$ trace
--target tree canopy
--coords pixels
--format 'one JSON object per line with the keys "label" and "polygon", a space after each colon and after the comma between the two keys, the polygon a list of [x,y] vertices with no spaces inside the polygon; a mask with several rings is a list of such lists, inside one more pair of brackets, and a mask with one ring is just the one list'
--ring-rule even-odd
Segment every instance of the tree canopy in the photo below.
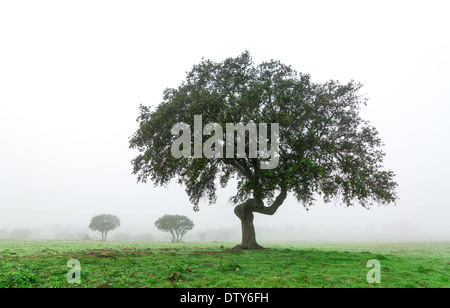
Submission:
{"label": "tree canopy", "polygon": [[[217,181],[224,189],[232,178],[237,179],[237,193],[229,199],[236,205],[235,213],[241,219],[243,231],[243,242],[241,248],[259,248],[254,237],[253,212],[273,215],[289,193],[308,209],[318,197],[328,202],[337,197],[346,207],[358,204],[367,208],[373,205],[394,203],[398,199],[395,189],[397,185],[392,171],[383,170],[382,162],[385,155],[381,148],[383,144],[376,129],[360,117],[360,109],[368,100],[358,93],[363,85],[354,81],[343,83],[333,80],[323,83],[314,83],[308,74],[301,73],[275,59],[255,65],[248,51],[235,58],[228,58],[221,62],[204,59],[187,73],[186,78],[178,88],[167,88],[163,94],[163,101],[155,108],[140,105],[139,127],[130,140],[130,147],[140,152],[133,160],[133,172],[140,182],[152,181],[155,186],[165,186],[174,178],[184,187],[195,211],[199,210],[200,200],[204,198],[211,204],[216,202]],[[193,128],[195,115],[201,115],[204,123],[213,123],[225,128],[227,123],[277,123],[280,131],[275,135],[269,131],[263,138],[270,144],[276,137],[279,145],[276,169],[262,169],[261,164],[268,159],[261,157],[229,157],[199,158],[192,156],[176,158],[171,154],[171,146],[178,136],[171,134],[173,126],[181,122]],[[226,133],[214,129],[214,134],[223,133],[222,140]],[[196,146],[192,138],[189,150]],[[200,144],[205,147],[205,135]],[[212,130],[202,134],[213,135]],[[215,147],[224,146],[217,141]],[[246,150],[247,155],[250,150],[247,145]]]}
{"label": "tree canopy", "polygon": [[155,222],[155,226],[160,230],[166,232],[170,232],[172,237],[171,242],[180,242],[185,234],[194,227],[194,222],[187,217],[182,215],[164,215]]}
{"label": "tree canopy", "polygon": [[102,236],[102,241],[106,241],[106,237],[108,232],[120,227],[120,221],[119,217],[109,214],[103,214],[95,216],[91,219],[91,221],[89,227],[92,230],[96,231],[100,231]]}

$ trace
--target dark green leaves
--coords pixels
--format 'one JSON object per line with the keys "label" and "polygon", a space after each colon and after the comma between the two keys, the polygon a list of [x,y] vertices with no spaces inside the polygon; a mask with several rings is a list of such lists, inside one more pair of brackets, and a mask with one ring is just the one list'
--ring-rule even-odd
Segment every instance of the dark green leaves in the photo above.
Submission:
{"label": "dark green leaves", "polygon": [[[178,88],[165,90],[162,103],[154,110],[141,105],[141,113],[138,118],[139,128],[130,140],[130,147],[140,152],[133,161],[133,171],[141,182],[150,180],[156,185],[166,185],[175,177],[184,187],[196,210],[201,199],[205,198],[212,204],[216,199],[216,179],[224,188],[232,177],[238,180],[237,194],[230,199],[236,203],[251,197],[260,199],[273,198],[278,190],[285,189],[306,206],[311,204],[319,194],[326,201],[338,196],[346,206],[356,203],[366,206],[376,203],[392,203],[397,199],[393,172],[381,170],[384,154],[380,149],[382,143],[375,128],[359,117],[359,109],[367,100],[358,94],[362,84],[351,81],[345,84],[331,80],[322,84],[313,83],[309,75],[296,72],[291,67],[274,60],[255,65],[247,51],[239,56],[219,62],[204,60],[195,65]],[[202,159],[186,158],[174,159],[169,148],[176,137],[171,135],[172,126],[181,122],[193,127],[194,115],[202,115],[204,125],[208,123],[217,123],[223,127],[224,141],[226,123],[279,123],[280,152],[279,163],[275,169],[264,170],[260,168],[261,158],[226,158]],[[203,143],[209,138],[204,136]]]}
{"label": "dark green leaves", "polygon": [[162,231],[171,233],[172,237],[172,242],[177,242],[181,241],[184,235],[190,230],[194,227],[194,222],[187,217],[182,215],[164,215],[158,219],[155,223],[155,227]]}

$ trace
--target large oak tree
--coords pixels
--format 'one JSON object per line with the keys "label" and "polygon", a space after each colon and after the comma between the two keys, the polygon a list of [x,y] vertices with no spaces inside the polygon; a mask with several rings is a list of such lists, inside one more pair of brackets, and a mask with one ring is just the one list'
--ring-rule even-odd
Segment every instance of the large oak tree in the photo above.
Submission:
{"label": "large oak tree", "polygon": [[[255,64],[247,51],[235,58],[228,58],[221,62],[202,59],[200,63],[195,65],[178,88],[169,88],[164,91],[163,100],[156,108],[140,106],[139,127],[130,140],[130,148],[140,151],[133,161],[133,171],[140,182],[152,181],[156,185],[166,186],[173,178],[186,187],[186,193],[197,212],[201,198],[206,198],[210,204],[216,203],[217,183],[224,188],[232,178],[237,179],[237,193],[229,199],[236,205],[234,211],[241,221],[242,231],[242,243],[235,248],[246,249],[258,249],[253,221],[254,213],[274,215],[290,193],[308,209],[318,197],[328,202],[336,197],[346,206],[357,204],[367,208],[374,204],[396,203],[394,172],[383,170],[382,162],[385,154],[381,149],[382,143],[375,128],[359,116],[360,107],[366,104],[366,99],[359,94],[361,84],[353,81],[344,84],[333,80],[323,83],[313,83],[309,75],[297,72],[289,66],[274,60]],[[184,123],[193,128],[195,115],[202,115],[203,123],[216,123],[225,128],[227,123],[257,123],[279,123],[279,135],[274,135],[268,132],[266,138],[269,145],[273,138],[278,138],[279,146],[278,166],[272,169],[262,169],[261,164],[266,158],[234,157],[200,158],[190,157],[174,158],[171,152],[172,142],[180,136],[171,134],[172,127],[178,123]],[[225,140],[225,129],[219,137],[217,129],[213,135]],[[220,149],[224,145],[217,141],[214,146]],[[191,139],[190,149],[194,148],[194,138]],[[203,142],[212,136],[203,136]]]}

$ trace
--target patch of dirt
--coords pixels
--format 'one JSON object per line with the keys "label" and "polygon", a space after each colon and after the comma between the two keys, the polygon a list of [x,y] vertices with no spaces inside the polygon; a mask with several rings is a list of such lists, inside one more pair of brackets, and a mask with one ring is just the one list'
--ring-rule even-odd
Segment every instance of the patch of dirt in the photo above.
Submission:
{"label": "patch of dirt", "polygon": [[99,257],[106,257],[114,258],[118,257],[116,256],[119,252],[117,250],[105,249],[97,249],[95,250],[90,250],[89,253],[91,255],[95,255]]}
{"label": "patch of dirt", "polygon": [[6,260],[11,259],[23,259],[38,258],[43,256],[35,255],[28,255],[24,256],[13,256],[1,258]]}
{"label": "patch of dirt", "polygon": [[43,249],[41,252],[44,253],[54,253],[59,254],[59,252],[55,250],[48,248]]}
{"label": "patch of dirt", "polygon": [[228,249],[224,249],[226,250],[218,251],[192,251],[191,254],[213,254],[230,253],[242,253],[242,251],[240,250]]}
{"label": "patch of dirt", "polygon": [[240,249],[232,248],[227,248],[229,249],[225,249],[220,252],[221,253],[240,253],[244,252]]}
{"label": "patch of dirt", "polygon": [[180,274],[178,272],[174,272],[174,274],[170,277],[168,277],[168,280],[173,282],[174,281],[175,281],[180,278]]}
{"label": "patch of dirt", "polygon": [[96,288],[109,288],[112,286],[108,283],[102,283],[98,285],[97,284]]}
{"label": "patch of dirt", "polygon": [[191,254],[216,254],[220,252],[212,251],[192,251]]}
{"label": "patch of dirt", "polygon": [[149,250],[151,249],[147,249],[141,250],[143,249],[139,249],[130,253],[133,254],[145,255],[149,255],[154,254]]}

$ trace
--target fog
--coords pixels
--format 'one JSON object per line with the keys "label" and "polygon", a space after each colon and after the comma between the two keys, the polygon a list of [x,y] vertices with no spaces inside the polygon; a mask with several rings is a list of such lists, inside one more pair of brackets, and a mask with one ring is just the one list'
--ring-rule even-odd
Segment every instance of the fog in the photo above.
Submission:
{"label": "fog", "polygon": [[164,88],[178,86],[192,66],[204,58],[220,61],[248,50],[256,63],[275,58],[301,72],[310,74],[315,83],[334,79],[346,82],[353,79],[363,84],[362,92],[369,100],[361,114],[378,129],[385,144],[385,168],[395,172],[400,198],[396,206],[375,206],[368,211],[358,206],[347,208],[337,203],[325,204],[319,200],[308,212],[290,195],[274,216],[254,215],[258,241],[292,240],[305,241],[413,241],[450,240],[449,174],[450,52],[448,2],[441,1],[307,1],[1,1],[0,6],[0,237],[7,237],[16,229],[30,230],[29,238],[76,238],[88,235],[92,238],[100,236],[87,228],[93,215],[105,213],[120,216],[122,227],[110,233],[109,238],[137,239],[145,233],[153,240],[169,240],[169,236],[156,230],[153,222],[166,213],[185,215],[194,221],[195,228],[185,236],[185,241],[240,241],[240,223],[227,199],[235,193],[235,184],[218,190],[217,204],[200,203],[200,212],[194,212],[183,187],[173,183],[166,187],[153,187],[152,183],[137,183],[130,163],[138,152],[128,149],[128,140],[137,128],[136,118],[140,104],[157,106],[161,101]]}

